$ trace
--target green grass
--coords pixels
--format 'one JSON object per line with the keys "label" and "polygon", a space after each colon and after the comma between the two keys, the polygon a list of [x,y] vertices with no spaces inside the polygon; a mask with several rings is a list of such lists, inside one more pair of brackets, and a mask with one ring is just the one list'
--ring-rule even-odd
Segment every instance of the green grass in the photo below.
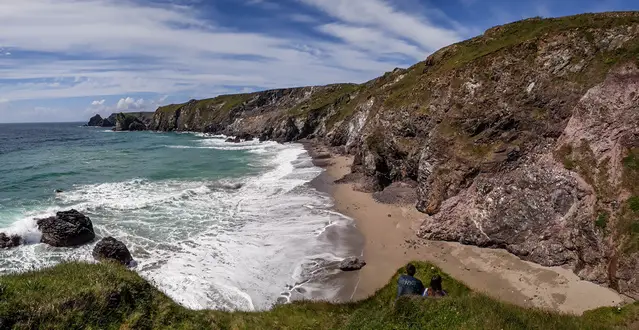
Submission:
{"label": "green grass", "polygon": [[[562,31],[583,29],[583,33],[586,39],[594,39],[591,32],[585,29],[598,29],[611,28],[639,23],[639,16],[632,14],[622,15],[609,13],[607,14],[587,14],[549,19],[533,18],[524,20],[490,29],[484,36],[475,38],[456,44],[456,49],[453,55],[446,59],[442,65],[442,69],[453,69],[492,53],[542,37],[548,34]],[[616,62],[616,58],[610,57],[605,61]]]}
{"label": "green grass", "polygon": [[601,212],[595,221],[595,225],[603,230],[605,230],[607,226],[609,216],[607,212]]}
{"label": "green grass", "polygon": [[[253,93],[246,93],[244,94],[237,94],[221,95],[213,98],[197,100],[193,108],[201,110],[207,121],[215,118],[221,118],[225,116],[233,109],[241,105],[257,94]],[[157,111],[163,113],[171,115],[181,108],[188,104],[184,103],[182,104],[175,104],[159,107]]]}
{"label": "green grass", "polygon": [[639,213],[639,196],[632,196],[632,197],[628,199],[628,205],[631,210],[635,213]]}
{"label": "green grass", "polygon": [[341,99],[355,92],[359,89],[359,85],[355,84],[334,84],[336,85],[323,86],[323,91],[314,93],[307,101],[300,103],[288,111],[290,115],[297,116],[304,115],[311,111],[321,109],[333,105],[341,105],[347,101]]}
{"label": "green grass", "polygon": [[405,298],[395,301],[397,275],[383,288],[370,298],[361,302],[345,304],[333,304],[325,302],[299,302],[277,306],[270,311],[254,312],[193,311],[179,306],[135,273],[115,264],[66,263],[52,268],[18,275],[0,277],[0,328],[29,329],[319,329],[574,329],[621,329],[639,319],[639,304],[631,305],[621,308],[602,308],[577,317],[534,309],[528,309],[504,303],[472,291],[467,287],[429,264],[417,262],[417,276],[425,280],[437,273],[442,275],[449,297],[437,299]]}

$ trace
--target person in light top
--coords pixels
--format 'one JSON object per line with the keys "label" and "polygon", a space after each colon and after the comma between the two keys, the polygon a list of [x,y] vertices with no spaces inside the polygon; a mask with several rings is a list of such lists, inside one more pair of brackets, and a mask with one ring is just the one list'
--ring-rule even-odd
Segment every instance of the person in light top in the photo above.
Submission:
{"label": "person in light top", "polygon": [[437,275],[436,275],[431,278],[431,279],[429,287],[425,290],[423,296],[426,297],[440,297],[447,296],[447,292],[446,291],[442,289],[442,280],[441,276]]}

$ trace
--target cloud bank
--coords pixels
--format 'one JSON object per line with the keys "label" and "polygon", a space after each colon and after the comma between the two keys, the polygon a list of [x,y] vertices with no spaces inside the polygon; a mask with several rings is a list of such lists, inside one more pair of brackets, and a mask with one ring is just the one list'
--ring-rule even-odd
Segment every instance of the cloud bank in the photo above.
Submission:
{"label": "cloud bank", "polygon": [[[258,89],[351,81],[358,82],[365,81],[397,66],[405,66],[423,59],[431,52],[444,45],[462,39],[462,33],[454,28],[433,25],[425,13],[411,13],[399,10],[386,0],[299,0],[295,3],[302,8],[320,13],[329,19],[319,20],[307,14],[291,13],[291,21],[304,28],[307,33],[281,33],[260,29],[229,26],[221,23],[213,16],[207,16],[193,6],[125,0],[22,0],[0,2],[0,48],[6,56],[0,56],[0,96],[11,101],[115,95],[131,95],[137,93],[181,94],[193,96],[208,96],[240,89]],[[116,106],[123,109],[135,108],[137,100],[123,99]],[[243,5],[264,5],[263,0]]]}

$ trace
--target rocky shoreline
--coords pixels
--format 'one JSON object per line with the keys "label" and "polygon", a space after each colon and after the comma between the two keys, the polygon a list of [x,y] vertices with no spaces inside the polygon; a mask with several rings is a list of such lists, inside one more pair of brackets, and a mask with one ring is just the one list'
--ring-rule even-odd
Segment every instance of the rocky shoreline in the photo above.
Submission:
{"label": "rocky shoreline", "polygon": [[481,36],[442,49],[408,69],[396,69],[366,83],[293,88],[234,95],[164,106],[157,110],[147,128],[158,131],[194,131],[232,136],[250,135],[265,140],[284,142],[312,139],[353,157],[352,172],[346,179],[362,191],[373,192],[381,202],[397,196],[393,191],[403,191],[402,198],[413,202],[424,218],[416,231],[421,239],[453,241],[482,247],[503,248],[525,260],[548,266],[568,266],[581,278],[613,288],[634,297],[639,297],[639,124],[639,69],[634,59],[639,48],[639,12],[582,15],[549,19],[531,19],[489,29]]}
{"label": "rocky shoreline", "polygon": [[[42,234],[40,242],[55,247],[75,247],[88,244],[94,241],[96,237],[92,222],[89,217],[74,209],[70,210],[57,212],[55,216],[41,219],[36,219],[37,226]],[[133,259],[126,245],[112,237],[105,237],[98,242],[93,249],[92,256],[99,261],[112,261],[120,263],[129,267],[133,267],[137,264]],[[8,235],[4,233],[0,233],[0,248],[6,249],[20,246],[23,242],[21,237],[17,235]]]}

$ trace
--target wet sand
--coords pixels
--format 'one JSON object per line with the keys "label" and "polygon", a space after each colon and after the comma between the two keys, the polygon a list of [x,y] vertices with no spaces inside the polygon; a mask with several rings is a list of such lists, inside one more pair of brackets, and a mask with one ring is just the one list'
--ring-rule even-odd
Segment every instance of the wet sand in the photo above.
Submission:
{"label": "wet sand", "polygon": [[503,250],[487,249],[446,242],[427,241],[416,237],[416,231],[425,215],[418,212],[412,205],[382,204],[375,201],[371,194],[354,190],[352,184],[337,184],[332,182],[351,172],[352,156],[330,155],[325,147],[307,144],[307,149],[316,159],[316,164],[326,169],[326,173],[314,182],[315,186],[331,194],[335,200],[335,209],[339,212],[353,218],[365,241],[363,252],[367,265],[358,272],[344,275],[342,300],[358,300],[366,298],[385,285],[397,269],[414,260],[421,260],[433,263],[474,290],[483,292],[495,298],[526,307],[536,307],[575,314],[603,306],[615,306],[625,303],[625,298],[613,290],[579,279],[571,270],[559,267],[545,267],[522,260]]}

